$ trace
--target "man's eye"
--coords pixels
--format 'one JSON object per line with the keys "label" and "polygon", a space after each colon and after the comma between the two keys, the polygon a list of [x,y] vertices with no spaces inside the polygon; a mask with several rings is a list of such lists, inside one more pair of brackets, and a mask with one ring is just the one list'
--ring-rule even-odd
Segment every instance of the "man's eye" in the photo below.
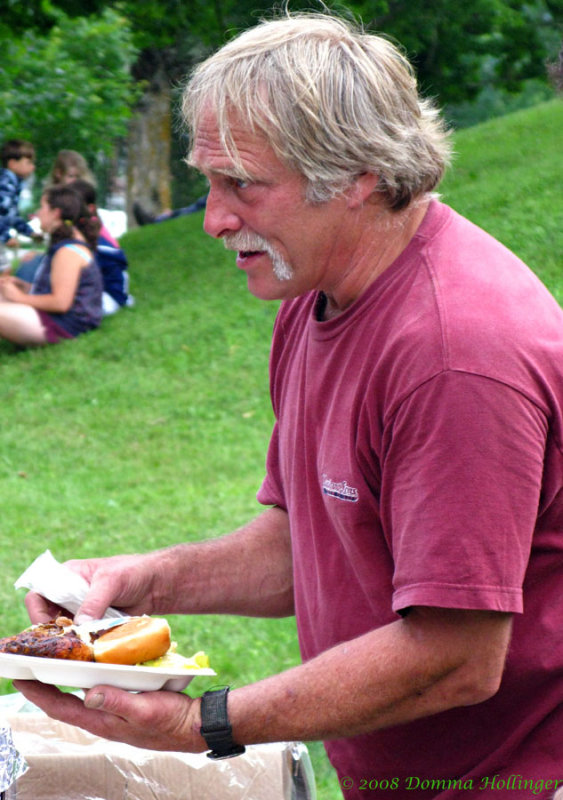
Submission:
{"label": "man's eye", "polygon": [[247,179],[243,178],[236,178],[232,177],[232,183],[235,188],[239,189],[243,189],[247,188],[250,184],[250,183]]}

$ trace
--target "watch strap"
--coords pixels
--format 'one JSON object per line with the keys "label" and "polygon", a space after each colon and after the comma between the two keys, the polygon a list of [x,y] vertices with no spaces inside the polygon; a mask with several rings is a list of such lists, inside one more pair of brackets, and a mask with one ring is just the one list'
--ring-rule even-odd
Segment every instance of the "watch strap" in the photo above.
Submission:
{"label": "watch strap", "polygon": [[210,750],[206,755],[212,759],[230,758],[245,753],[245,747],[236,743],[232,737],[232,728],[228,718],[227,701],[229,686],[221,689],[208,691],[204,693],[201,699],[201,723],[200,733],[205,740]]}

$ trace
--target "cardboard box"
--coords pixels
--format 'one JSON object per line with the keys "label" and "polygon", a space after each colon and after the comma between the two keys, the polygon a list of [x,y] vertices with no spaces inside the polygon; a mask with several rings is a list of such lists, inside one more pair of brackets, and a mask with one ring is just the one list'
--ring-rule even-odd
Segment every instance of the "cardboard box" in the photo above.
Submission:
{"label": "cardboard box", "polygon": [[245,754],[231,759],[214,761],[201,754],[197,755],[146,750],[96,737],[78,728],[51,719],[42,713],[18,713],[7,718],[12,730],[14,744],[27,761],[28,769],[6,793],[6,800],[315,800],[313,771],[306,747],[299,743],[283,743],[248,747]]}

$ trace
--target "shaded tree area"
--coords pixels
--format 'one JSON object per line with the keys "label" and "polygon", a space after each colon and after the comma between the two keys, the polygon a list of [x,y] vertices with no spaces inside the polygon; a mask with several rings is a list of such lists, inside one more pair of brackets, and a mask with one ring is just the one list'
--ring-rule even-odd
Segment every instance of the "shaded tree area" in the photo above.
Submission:
{"label": "shaded tree area", "polygon": [[[416,68],[422,90],[435,97],[440,104],[452,107],[461,103],[471,103],[485,87],[501,87],[504,92],[517,94],[525,84],[535,78],[549,91],[546,76],[546,60],[556,52],[563,28],[563,0],[474,0],[469,4],[458,4],[449,0],[349,0],[345,3],[332,3],[331,8],[336,12],[361,19],[366,29],[382,33],[396,40],[403,46]],[[178,87],[192,65],[239,31],[276,12],[271,3],[258,0],[216,0],[212,3],[172,0],[154,1],[133,6],[127,13],[134,30],[139,32],[136,40],[142,54],[135,68],[137,77],[154,82],[155,91],[169,92],[173,108],[177,106]],[[201,188],[190,180],[181,160],[187,148],[178,119],[170,118],[172,135],[171,150],[176,192],[172,199],[173,205],[184,204],[195,197]],[[136,194],[147,200],[155,211],[168,205],[168,198],[163,203],[162,196],[141,191]],[[289,4],[292,11],[311,10],[312,3],[295,0]],[[158,28],[158,38],[153,38],[153,29]]]}
{"label": "shaded tree area", "polygon": [[536,0],[527,4],[516,0],[474,0],[470,3],[456,4],[448,0],[367,0],[353,4],[369,29],[387,33],[400,42],[415,65],[423,90],[437,97],[441,104],[473,99],[480,90],[486,77],[497,84],[513,91],[520,90],[522,81],[537,77],[545,78],[545,62],[560,40],[563,27],[563,0]]}
{"label": "shaded tree area", "polygon": [[[0,116],[4,131],[32,131],[45,157],[62,146],[80,150],[91,159],[111,150],[116,140],[128,135],[128,181],[130,198],[140,198],[154,211],[190,201],[201,189],[181,163],[188,146],[176,114],[181,85],[192,66],[234,34],[273,13],[272,3],[261,0],[112,0],[108,2],[64,0],[0,0],[6,7],[0,26],[0,37],[9,44],[0,50]],[[329,6],[336,12],[361,18],[367,30],[384,33],[400,43],[415,65],[422,90],[450,108],[473,102],[486,89],[517,95],[528,82],[536,80],[549,92],[545,63],[556,56],[563,28],[563,0],[474,0],[468,5],[449,0],[351,0]],[[289,3],[291,11],[311,10],[311,3],[295,0]],[[72,74],[73,60],[76,64],[70,86],[63,78]],[[38,64],[44,62],[42,78]],[[13,63],[21,66],[17,75]],[[66,116],[66,128],[60,122]]]}
{"label": "shaded tree area", "polygon": [[101,0],[86,0],[82,3],[75,0],[57,0],[53,3],[48,0],[27,0],[23,3],[18,0],[2,0],[1,6],[2,12],[0,19],[0,32],[3,39],[5,35],[18,35],[32,29],[39,32],[46,33],[53,27],[60,12],[72,17],[90,15],[102,11],[106,4]]}
{"label": "shaded tree area", "polygon": [[[201,179],[188,172],[182,160],[188,146],[177,111],[183,82],[192,67],[237,32],[253,24],[271,9],[271,2],[256,0],[180,0],[149,0],[140,4],[133,1],[119,3],[130,23],[140,55],[133,68],[133,75],[144,87],[144,92],[130,129],[129,152],[135,154],[128,163],[129,207],[135,199],[142,199],[148,209],[157,212],[164,208],[186,204],[204,190]],[[294,1],[292,9],[307,8],[309,3]],[[157,178],[153,167],[159,163]]]}
{"label": "shaded tree area", "polygon": [[423,94],[434,96],[453,125],[473,124],[486,118],[539,102],[550,95],[546,66],[549,59],[555,56],[563,34],[563,0],[533,0],[529,3],[518,0],[473,0],[468,4],[455,4],[447,0],[367,0],[354,5],[370,29],[387,33],[401,43],[415,67]]}
{"label": "shaded tree area", "polygon": [[3,15],[0,26],[0,117],[3,140],[14,137],[30,139],[37,149],[38,175],[47,175],[57,151],[63,148],[79,150],[99,174],[113,160],[116,141],[127,136],[129,120],[140,93],[130,70],[138,55],[127,21],[114,10],[107,8],[95,15],[70,17],[59,9],[45,16],[46,3],[34,3],[42,8],[42,14],[30,3],[31,11],[37,11],[34,26],[26,26],[28,3],[13,3],[16,16],[12,29]]}

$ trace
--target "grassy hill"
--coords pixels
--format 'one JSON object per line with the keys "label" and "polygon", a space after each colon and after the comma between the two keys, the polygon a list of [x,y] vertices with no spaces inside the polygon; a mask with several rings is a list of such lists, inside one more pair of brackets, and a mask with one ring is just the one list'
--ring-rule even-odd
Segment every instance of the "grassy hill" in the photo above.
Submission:
{"label": "grassy hill", "polygon": [[559,300],[563,303],[563,169],[561,159],[561,140],[563,133],[563,101],[554,100],[459,132],[455,138],[456,159],[441,187],[444,200],[503,242],[533,268]]}
{"label": "grassy hill", "polygon": [[[0,343],[2,442],[0,450],[0,484],[3,500],[0,534],[2,629],[6,635],[28,624],[22,600],[12,584],[29,562],[48,546],[58,559],[147,550],[176,542],[214,536],[241,524],[259,510],[254,495],[263,474],[265,453],[272,422],[267,383],[267,358],[276,305],[259,302],[249,294],[230,254],[203,233],[199,214],[130,232],[121,240],[129,256],[136,307],[105,321],[101,329],[74,342],[37,351],[20,352],[7,343]],[[562,302],[563,298],[563,203],[560,144],[563,127],[563,103],[556,101],[460,132],[456,137],[457,160],[442,188],[443,199],[503,241],[534,268]],[[181,617],[170,619],[182,652],[206,649],[222,683],[242,685],[299,662],[293,620],[275,621]],[[319,800],[336,800],[342,796],[319,744],[312,748],[319,784]],[[196,679],[192,690],[199,695],[208,685],[205,679]],[[0,692],[11,692],[10,682],[0,680]]]}

